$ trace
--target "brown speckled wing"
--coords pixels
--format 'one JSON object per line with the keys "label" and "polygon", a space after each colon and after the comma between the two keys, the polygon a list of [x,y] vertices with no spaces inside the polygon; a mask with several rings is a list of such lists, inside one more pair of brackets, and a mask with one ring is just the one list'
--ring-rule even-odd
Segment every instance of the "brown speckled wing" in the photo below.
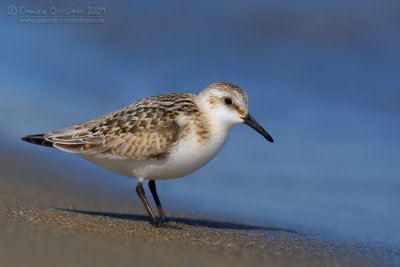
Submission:
{"label": "brown speckled wing", "polygon": [[189,115],[199,111],[197,104],[194,101],[194,95],[183,93],[172,93],[144,99],[122,109],[95,120],[80,124],[54,132],[45,135],[44,138],[48,141],[52,142],[55,147],[73,153],[94,154],[96,157],[114,159],[133,159],[137,160],[146,159],[158,160],[166,157],[184,130],[185,126],[180,126],[175,119],[180,116]]}

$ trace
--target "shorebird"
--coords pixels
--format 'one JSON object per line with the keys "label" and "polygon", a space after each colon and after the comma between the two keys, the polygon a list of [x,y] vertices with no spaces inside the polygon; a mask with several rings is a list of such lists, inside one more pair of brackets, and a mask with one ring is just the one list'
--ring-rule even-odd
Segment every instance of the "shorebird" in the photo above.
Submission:
{"label": "shorebird", "polygon": [[[209,162],[221,149],[227,141],[231,128],[237,124],[244,123],[251,127],[265,137],[268,141],[273,142],[272,138],[263,128],[248,112],[248,97],[244,90],[238,86],[230,83],[221,82],[211,84],[196,95],[185,93],[171,93],[145,98],[114,112],[94,120],[44,134],[29,135],[21,139],[34,144],[55,148],[75,154],[91,162],[112,172],[138,179],[136,191],[147,211],[151,220],[154,225],[165,225],[167,220],[157,193],[155,181],[159,180],[179,178],[187,175],[197,170]],[[145,180],[149,180],[148,185],[158,210],[162,222],[158,222],[149,204],[142,185]]]}

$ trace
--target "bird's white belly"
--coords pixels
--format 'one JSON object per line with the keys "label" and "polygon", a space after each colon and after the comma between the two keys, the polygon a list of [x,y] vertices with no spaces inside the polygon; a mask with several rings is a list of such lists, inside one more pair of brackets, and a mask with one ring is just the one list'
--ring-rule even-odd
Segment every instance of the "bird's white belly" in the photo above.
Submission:
{"label": "bird's white belly", "polygon": [[197,170],[209,162],[222,148],[228,139],[229,133],[219,135],[215,135],[205,142],[201,142],[194,138],[186,138],[180,141],[173,152],[169,154],[165,159],[159,160],[128,160],[114,159],[98,158],[93,155],[78,154],[78,155],[95,164],[115,173],[130,177],[137,178],[156,180],[180,178]]}

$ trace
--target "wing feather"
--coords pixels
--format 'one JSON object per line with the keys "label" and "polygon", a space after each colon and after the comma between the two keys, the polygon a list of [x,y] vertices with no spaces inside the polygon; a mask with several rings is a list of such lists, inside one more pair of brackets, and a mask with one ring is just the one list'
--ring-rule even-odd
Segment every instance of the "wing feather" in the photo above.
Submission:
{"label": "wing feather", "polygon": [[[73,126],[44,135],[45,140],[53,143],[54,147],[71,153],[90,154],[100,158],[117,159],[151,159],[156,160],[165,158],[185,129],[185,125],[177,122],[177,118],[185,116],[189,107],[193,110],[198,110],[193,95],[180,93],[178,94],[168,94],[144,99],[122,109],[95,120]],[[173,105],[179,97],[184,99],[185,109],[178,109]]]}

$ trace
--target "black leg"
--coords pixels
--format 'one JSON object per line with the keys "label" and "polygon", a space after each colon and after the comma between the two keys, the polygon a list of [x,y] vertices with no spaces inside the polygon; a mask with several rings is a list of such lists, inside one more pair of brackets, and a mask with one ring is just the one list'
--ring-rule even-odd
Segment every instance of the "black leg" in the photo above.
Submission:
{"label": "black leg", "polygon": [[150,180],[148,184],[149,187],[155,201],[157,208],[159,212],[159,214],[162,220],[163,225],[164,224],[167,222],[166,217],[164,212],[160,201],[156,190],[156,185],[154,180]]}
{"label": "black leg", "polygon": [[146,198],[144,189],[143,188],[142,183],[143,182],[139,181],[136,187],[136,191],[138,195],[142,201],[152,221],[154,225],[158,225],[157,221],[151,208]]}

